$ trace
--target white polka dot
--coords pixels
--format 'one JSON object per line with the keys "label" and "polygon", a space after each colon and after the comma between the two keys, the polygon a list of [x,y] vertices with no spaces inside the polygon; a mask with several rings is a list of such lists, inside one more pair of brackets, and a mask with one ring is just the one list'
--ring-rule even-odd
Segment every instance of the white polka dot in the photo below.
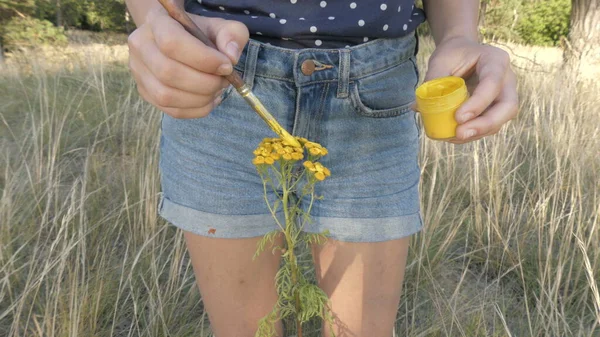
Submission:
{"label": "white polka dot", "polygon": [[250,11],[246,10],[244,10],[244,12],[246,15],[250,14]]}
{"label": "white polka dot", "polygon": [[293,40],[290,38],[286,37],[282,37],[282,40],[287,40],[285,41],[289,40]]}
{"label": "white polka dot", "polygon": [[348,45],[346,45],[345,48],[350,48],[350,46]]}
{"label": "white polka dot", "polygon": [[317,31],[317,27],[315,26],[311,26],[310,29],[311,32],[314,33]]}
{"label": "white polka dot", "polygon": [[406,31],[408,27],[407,24],[404,24],[403,26],[403,30]]}
{"label": "white polka dot", "polygon": [[366,42],[370,39],[368,37],[364,37],[363,40],[365,42]]}
{"label": "white polka dot", "polygon": [[418,13],[414,13],[413,16],[418,16],[420,14]]}
{"label": "white polka dot", "polygon": [[353,1],[350,5],[350,6],[351,9],[355,9],[357,6],[358,5],[354,2]]}
{"label": "white polka dot", "polygon": [[302,17],[298,19],[304,21],[306,19]]}
{"label": "white polka dot", "polygon": [[330,20],[334,20],[336,18],[332,16],[331,16],[327,18]]}
{"label": "white polka dot", "polygon": [[322,41],[317,39],[316,41],[315,39],[315,45],[320,46],[322,45]]}
{"label": "white polka dot", "polygon": [[412,22],[412,19],[409,19],[409,22]]}
{"label": "white polka dot", "polygon": [[197,0],[198,3],[202,4],[202,0]]}
{"label": "white polka dot", "polygon": [[257,16],[251,16],[251,18],[255,19],[259,17]]}
{"label": "white polka dot", "polygon": [[219,9],[222,11],[226,10],[225,9],[223,6],[219,6]]}
{"label": "white polka dot", "polygon": [[389,27],[388,24],[386,24],[383,26],[383,30],[386,31],[387,31]]}
{"label": "white polka dot", "polygon": [[385,11],[387,8],[387,4],[384,3],[380,5],[380,9],[383,11]]}
{"label": "white polka dot", "polygon": [[358,25],[360,26],[364,26],[365,23],[364,20],[363,21],[362,19],[358,21]]}
{"label": "white polka dot", "polygon": [[285,19],[281,19],[278,21],[282,24],[284,24],[288,21]]}
{"label": "white polka dot", "polygon": [[272,18],[276,18],[276,15],[274,13],[270,13],[269,16]]}
{"label": "white polka dot", "polygon": [[206,9],[202,9],[202,11],[206,12],[208,10]]}
{"label": "white polka dot", "polygon": [[297,0],[291,0],[290,1],[292,4],[296,4],[297,2]]}
{"label": "white polka dot", "polygon": [[325,8],[327,6],[327,2],[325,1],[321,1],[320,3],[320,7],[323,8]]}
{"label": "white polka dot", "polygon": [[264,35],[260,32],[256,32],[257,35]]}
{"label": "white polka dot", "polygon": [[401,10],[401,6],[398,7],[398,12],[402,11]]}

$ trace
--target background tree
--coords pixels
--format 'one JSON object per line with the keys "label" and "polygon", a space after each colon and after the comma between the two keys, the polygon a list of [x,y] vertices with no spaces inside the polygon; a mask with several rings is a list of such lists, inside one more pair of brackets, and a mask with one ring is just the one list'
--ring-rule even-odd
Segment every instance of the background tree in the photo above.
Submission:
{"label": "background tree", "polygon": [[573,0],[568,38],[564,52],[564,66],[575,74],[579,74],[590,66],[600,66],[600,0]]}
{"label": "background tree", "polygon": [[34,9],[34,0],[0,0],[0,63],[4,62],[4,57],[3,36],[1,33],[2,28],[8,20],[15,16],[25,17],[27,15],[32,13]]}

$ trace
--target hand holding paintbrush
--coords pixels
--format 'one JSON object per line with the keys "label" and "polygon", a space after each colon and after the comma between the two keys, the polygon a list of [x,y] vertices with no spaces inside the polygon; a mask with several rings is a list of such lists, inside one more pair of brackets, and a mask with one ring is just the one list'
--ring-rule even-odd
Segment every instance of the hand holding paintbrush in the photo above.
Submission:
{"label": "hand holding paintbrush", "polygon": [[[177,31],[182,29],[173,25],[164,25],[159,29],[152,29],[152,25],[144,29],[140,29],[131,36],[129,41],[132,57],[130,61],[130,67],[138,83],[138,89],[143,97],[166,113],[177,118],[194,118],[206,116],[219,102],[220,89],[231,83],[250,105],[276,134],[292,145],[300,146],[294,138],[284,129],[278,123],[259,100],[244,83],[241,77],[231,69],[230,63],[207,36],[190,18],[181,6],[178,1],[168,0],[159,0],[172,18],[181,24],[183,28],[207,47],[201,55],[206,55],[204,64],[200,65],[197,61],[191,58],[184,48],[179,48],[177,55],[172,55],[173,60],[168,60],[168,46],[178,40],[186,40],[189,35]],[[224,75],[226,82],[219,79],[211,73],[210,69],[218,69],[223,72],[216,75]],[[235,49],[232,53],[239,54],[240,43]],[[152,40],[156,43],[139,43],[139,41]],[[168,26],[172,29],[166,32],[164,26]],[[197,86],[200,82],[204,83],[203,87]],[[197,45],[188,41],[187,45]],[[226,65],[219,68],[219,63]],[[188,69],[201,70],[192,72]],[[240,55],[229,55],[235,58]],[[247,41],[247,31],[245,33]]]}

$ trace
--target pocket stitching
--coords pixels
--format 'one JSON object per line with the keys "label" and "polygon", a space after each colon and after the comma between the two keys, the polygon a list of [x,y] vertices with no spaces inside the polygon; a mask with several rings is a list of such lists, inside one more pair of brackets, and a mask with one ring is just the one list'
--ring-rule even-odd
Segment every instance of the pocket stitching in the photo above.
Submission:
{"label": "pocket stitching", "polygon": [[[410,111],[413,103],[412,101],[400,106],[386,109],[373,109],[365,105],[361,100],[357,82],[352,80],[349,85],[353,86],[350,91],[350,95],[351,102],[356,111],[362,116],[376,118],[395,117],[400,116]],[[380,71],[385,71],[401,65],[410,62],[413,67],[414,75],[416,76],[417,80],[415,84],[415,90],[418,85],[419,78],[418,71],[415,60],[411,56],[410,58],[386,68],[385,68]]]}
{"label": "pocket stitching", "polygon": [[357,83],[355,81],[352,85],[351,95],[349,95],[353,106],[357,112],[359,114],[366,117],[382,118],[387,117],[396,117],[408,112],[412,104],[412,102],[407,103],[398,107],[391,108],[385,109],[373,109],[366,106],[360,99]]}

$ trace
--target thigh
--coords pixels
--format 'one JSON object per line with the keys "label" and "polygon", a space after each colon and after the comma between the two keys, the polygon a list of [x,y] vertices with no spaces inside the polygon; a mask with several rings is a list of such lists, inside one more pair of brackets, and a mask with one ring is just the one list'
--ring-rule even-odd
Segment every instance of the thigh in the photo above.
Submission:
{"label": "thigh", "polygon": [[[337,337],[351,336],[355,337],[370,336],[368,337],[391,336],[399,303],[407,256],[410,236],[399,239],[382,242],[369,243],[357,242],[343,242],[330,239],[323,246],[313,245],[313,251],[318,283],[330,298],[334,317],[334,332]],[[329,326],[324,323],[323,336],[332,336]]]}
{"label": "thigh", "polygon": [[[253,337],[257,329],[259,320],[266,315],[271,312],[277,300],[277,296],[274,279],[281,259],[280,254],[272,254],[268,248],[257,259],[252,260],[259,238],[237,239],[212,238],[201,236],[188,232],[184,232],[187,247],[192,261],[197,283],[201,293],[205,309],[208,314],[214,335],[220,337]],[[282,238],[278,237],[275,244],[282,245]],[[282,329],[280,324],[277,329],[280,336]]]}

